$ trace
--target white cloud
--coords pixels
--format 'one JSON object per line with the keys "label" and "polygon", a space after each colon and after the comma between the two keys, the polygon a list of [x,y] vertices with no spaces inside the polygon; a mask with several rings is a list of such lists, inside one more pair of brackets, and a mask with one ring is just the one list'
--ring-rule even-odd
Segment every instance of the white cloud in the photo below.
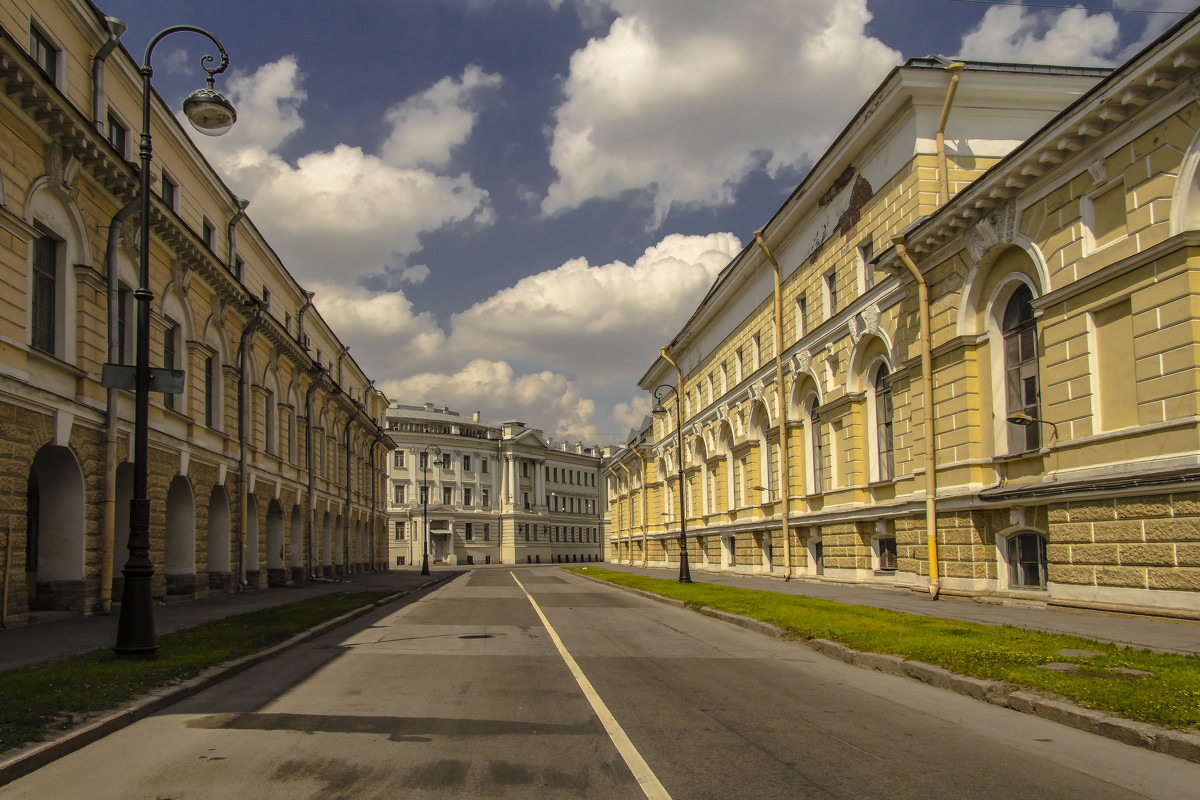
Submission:
{"label": "white cloud", "polygon": [[234,74],[228,82],[229,92],[239,114],[239,122],[225,138],[195,137],[197,143],[237,193],[251,200],[250,215],[291,271],[303,284],[320,280],[334,269],[349,282],[393,268],[403,268],[408,254],[419,248],[418,234],[462,222],[487,225],[494,221],[487,194],[466,174],[452,175],[402,162],[401,144],[413,141],[408,124],[426,141],[414,163],[448,151],[468,137],[475,114],[456,111],[455,100],[467,102],[479,88],[499,80],[469,68],[460,81],[443,80],[403,108],[426,109],[432,101],[454,124],[437,124],[438,112],[389,114],[392,130],[387,140],[387,159],[354,146],[338,144],[328,150],[308,153],[289,163],[276,151],[305,124],[298,110],[305,97],[298,60],[289,55],[250,74]]}
{"label": "white cloud", "polygon": [[901,55],[863,32],[870,17],[864,0],[795,0],[742,4],[719,0],[610,0],[609,6],[620,15],[605,35],[573,53],[564,86],[565,102],[556,110],[549,157],[558,175],[541,206],[547,215],[574,208],[594,197],[615,198],[625,191],[645,189],[653,193],[656,222],[661,222],[672,206],[729,204],[737,185],[754,169],[764,168],[772,176],[817,156],[832,138],[829,121],[847,119],[889,69],[899,62]]}
{"label": "white cloud", "polygon": [[395,167],[412,167],[422,165],[443,168],[449,161],[453,148],[464,143],[474,127],[477,114],[472,108],[476,94],[484,89],[497,87],[503,82],[499,75],[485,73],[477,66],[469,66],[458,80],[448,77],[441,79],[427,90],[392,107],[384,116],[394,129],[381,146],[381,157]]}
{"label": "white cloud", "polygon": [[380,388],[391,398],[412,404],[431,402],[465,412],[479,410],[487,421],[504,421],[516,414],[517,419],[558,438],[589,442],[597,439],[594,420],[595,403],[582,396],[576,384],[566,376],[548,370],[520,375],[507,362],[473,359],[453,374],[429,372],[383,383]]}
{"label": "white cloud", "polygon": [[1113,65],[1120,42],[1119,26],[1111,13],[1088,14],[1083,8],[1072,8],[1056,14],[1045,12],[1027,12],[1019,7],[994,6],[988,9],[979,25],[964,36],[959,51],[960,57],[968,59],[1030,63],[1094,65]]}
{"label": "white cloud", "polygon": [[591,386],[634,383],[659,348],[675,334],[709,288],[716,276],[741,249],[740,241],[730,233],[703,236],[669,235],[630,265],[620,262],[592,266],[584,259],[574,259],[557,268],[529,276],[453,317],[452,348],[485,356],[535,360],[562,371],[574,374]]}
{"label": "white cloud", "polygon": [[612,416],[615,422],[626,430],[623,433],[631,429],[636,430],[640,428],[644,418],[652,412],[653,403],[650,397],[646,395],[639,395],[631,398],[629,402],[620,402],[614,405]]}
{"label": "white cloud", "polygon": [[596,398],[626,395],[663,345],[673,336],[709,288],[718,273],[742,247],[731,233],[705,236],[669,235],[630,265],[619,262],[590,267],[582,258],[531,276],[452,317],[450,333],[443,331],[429,313],[417,313],[402,291],[379,293],[327,283],[313,285],[316,306],[325,320],[345,342],[353,343],[353,356],[373,374],[388,378],[378,385],[393,400],[407,404],[432,402],[462,411],[481,410],[491,420],[514,415],[559,437],[596,442],[602,433],[622,437],[650,408],[643,397],[615,405],[607,399],[608,414],[597,416]]}

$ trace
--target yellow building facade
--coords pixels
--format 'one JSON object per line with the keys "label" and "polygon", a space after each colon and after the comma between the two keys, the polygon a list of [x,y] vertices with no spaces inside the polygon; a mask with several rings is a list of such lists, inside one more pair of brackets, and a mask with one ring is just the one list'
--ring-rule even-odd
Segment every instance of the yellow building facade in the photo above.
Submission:
{"label": "yellow building facade", "polygon": [[[133,365],[139,263],[136,164],[142,104],[139,64],[117,41],[123,27],[84,0],[0,1],[0,393],[0,523],[5,624],[108,610],[121,593],[133,482],[133,392],[104,386],[104,364]],[[387,405],[257,230],[244,207],[195,148],[172,112],[156,94],[151,101],[153,197],[150,223],[151,365],[183,371],[182,394],[151,393],[149,423],[149,487],[154,596],[167,599],[272,585],[387,565],[382,461],[390,447],[383,425]]]}
{"label": "yellow building facade", "polygon": [[[1200,417],[1198,413],[1200,185],[1195,171],[1200,159],[1200,27],[1194,14],[1116,71],[914,59],[891,74],[754,241],[726,268],[695,313],[639,383],[662,396],[658,412],[615,453],[609,479],[610,559],[628,563],[678,563],[680,430],[686,531],[691,567],[872,584],[943,594],[982,596],[1193,617],[1200,615]],[[681,419],[676,419],[675,388],[682,383]]]}

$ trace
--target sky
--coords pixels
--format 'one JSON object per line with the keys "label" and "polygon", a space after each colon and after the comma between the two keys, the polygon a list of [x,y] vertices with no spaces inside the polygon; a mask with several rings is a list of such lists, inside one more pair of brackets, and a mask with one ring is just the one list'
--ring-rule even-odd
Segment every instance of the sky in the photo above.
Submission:
{"label": "sky", "polygon": [[[238,123],[223,138],[193,137],[232,191],[250,200],[249,215],[359,364],[392,401],[415,406],[427,402],[493,421],[519,420],[559,441],[605,444],[622,441],[651,409],[651,398],[635,384],[690,316],[718,274],[769,219],[887,73],[908,58],[934,53],[974,60],[1117,66],[1181,17],[1163,11],[1190,11],[1195,0],[1090,0],[1084,7],[1020,7],[958,0],[370,0],[96,0],[101,10],[128,23],[122,42],[139,63],[149,38],[168,25],[191,24],[211,30],[229,52],[230,68],[216,83],[237,107]],[[153,54],[154,87],[174,107],[203,80],[199,59],[213,48],[199,35],[179,33],[162,40]]]}

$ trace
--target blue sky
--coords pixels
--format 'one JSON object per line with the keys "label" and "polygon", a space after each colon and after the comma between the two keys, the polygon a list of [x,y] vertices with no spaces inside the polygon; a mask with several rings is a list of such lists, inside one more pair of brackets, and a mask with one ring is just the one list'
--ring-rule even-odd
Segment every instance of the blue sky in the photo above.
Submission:
{"label": "blue sky", "polygon": [[[428,401],[495,420],[519,419],[561,440],[603,443],[620,439],[651,407],[635,382],[683,324],[722,267],[768,219],[886,73],[906,58],[936,53],[968,59],[1117,65],[1180,17],[1139,11],[1191,10],[1192,0],[1096,0],[1072,9],[1003,7],[959,0],[425,0],[210,0],[110,0],[99,7],[129,24],[122,41],[139,62],[148,38],[165,26],[187,23],[210,29],[230,51],[231,68],[216,84],[238,105],[239,123],[226,137],[197,142],[233,190],[252,201],[248,212],[355,357],[391,399],[412,405]],[[201,84],[205,39],[177,33],[155,49],[155,88],[173,103]]]}

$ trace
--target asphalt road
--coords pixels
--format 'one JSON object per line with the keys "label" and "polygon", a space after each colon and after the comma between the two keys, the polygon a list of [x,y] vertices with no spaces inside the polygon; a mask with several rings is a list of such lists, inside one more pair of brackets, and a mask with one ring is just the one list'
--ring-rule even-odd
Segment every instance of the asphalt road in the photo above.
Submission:
{"label": "asphalt road", "polygon": [[55,798],[187,800],[194,798],[615,798],[1056,798],[1187,798],[1200,796],[1200,766],[1089,735],[893,676],[862,670],[686,610],[662,605],[551,568],[478,569],[406,604],[381,610],[83,749],[1,789],[0,798]]}

